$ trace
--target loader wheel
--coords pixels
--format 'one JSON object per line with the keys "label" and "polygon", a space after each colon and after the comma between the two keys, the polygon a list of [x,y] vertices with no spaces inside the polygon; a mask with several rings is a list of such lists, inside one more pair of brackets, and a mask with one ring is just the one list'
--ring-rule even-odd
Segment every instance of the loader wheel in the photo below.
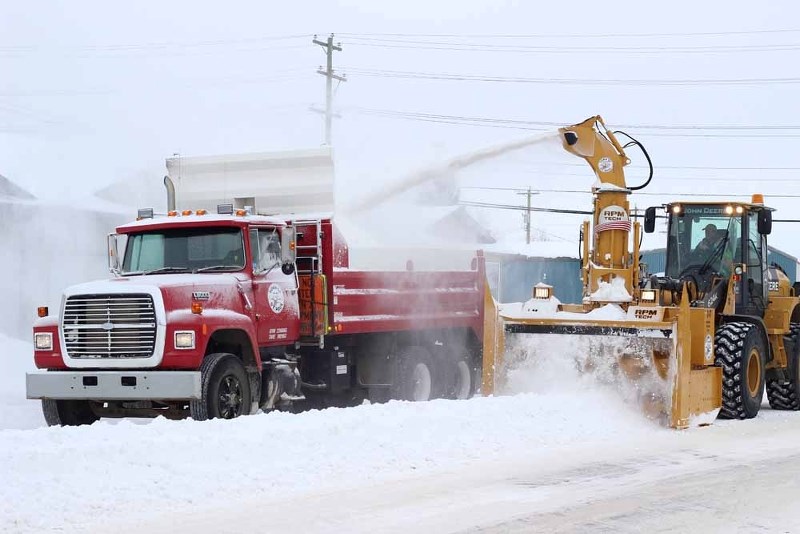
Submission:
{"label": "loader wheel", "polygon": [[220,353],[207,355],[201,366],[201,398],[190,402],[190,414],[193,419],[199,421],[218,418],[225,419],[232,419],[239,416],[249,414],[251,409],[251,393],[248,378],[242,363],[234,354]]}
{"label": "loader wheel", "polygon": [[760,408],[765,387],[765,348],[759,330],[753,324],[741,322],[731,322],[723,325],[717,329],[715,337],[715,364],[723,369],[722,386],[722,406],[718,417],[726,419],[748,419],[756,416]]}
{"label": "loader wheel", "polygon": [[437,383],[430,355],[426,349],[416,346],[412,346],[402,351],[397,357],[392,383],[392,398],[399,400],[404,400],[417,402],[429,400],[435,396],[435,387]]}
{"label": "loader wheel", "polygon": [[66,400],[42,399],[42,408],[44,417],[48,426],[74,426],[89,425],[99,420],[99,416],[93,411],[89,401],[83,400]]}
{"label": "loader wheel", "polygon": [[[773,379],[768,380],[766,386],[767,394],[769,402],[771,408],[777,410],[800,410],[800,361],[798,361],[798,357],[790,358],[790,362],[789,371],[792,377],[787,381],[781,381]],[[791,323],[789,336],[795,347],[800,343],[800,323]]]}

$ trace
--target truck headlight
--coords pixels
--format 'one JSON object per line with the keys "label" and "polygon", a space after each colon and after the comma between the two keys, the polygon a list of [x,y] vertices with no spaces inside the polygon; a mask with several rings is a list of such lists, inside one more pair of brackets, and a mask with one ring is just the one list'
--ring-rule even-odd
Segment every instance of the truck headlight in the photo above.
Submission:
{"label": "truck headlight", "polygon": [[53,346],[53,338],[52,333],[48,332],[39,332],[34,334],[34,340],[35,350],[47,351],[52,350]]}
{"label": "truck headlight", "polygon": [[188,331],[176,331],[174,335],[174,345],[176,349],[195,349],[195,332],[190,330]]}

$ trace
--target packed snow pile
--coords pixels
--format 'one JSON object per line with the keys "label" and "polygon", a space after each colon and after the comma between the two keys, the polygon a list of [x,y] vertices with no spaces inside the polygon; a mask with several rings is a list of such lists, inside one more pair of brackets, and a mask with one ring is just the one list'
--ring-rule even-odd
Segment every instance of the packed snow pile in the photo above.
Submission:
{"label": "packed snow pile", "polygon": [[585,313],[559,311],[560,302],[555,296],[548,299],[530,299],[525,302],[518,302],[498,304],[498,310],[502,316],[512,319],[523,319],[528,318],[535,319],[584,320],[599,320],[614,321],[627,319],[626,313],[618,304],[608,304]]}
{"label": "packed snow pile", "polygon": [[625,279],[621,277],[615,277],[609,283],[602,280],[598,281],[598,289],[590,295],[591,301],[610,302],[630,302],[632,299],[625,286]]}
{"label": "packed snow pile", "polygon": [[[572,447],[590,441],[600,447],[611,447],[620,434],[628,440],[646,440],[655,433],[667,432],[647,423],[610,397],[596,391],[578,395],[550,390],[546,395],[534,394],[463,401],[401,402],[291,414],[278,412],[251,416],[230,421],[218,420],[206,422],[154,420],[151,424],[137,425],[125,420],[117,424],[100,422],[88,427],[44,428],[31,431],[0,431],[0,453],[3,484],[0,489],[0,532],[35,532],[58,527],[59,532],[90,531],[99,527],[91,522],[112,514],[116,522],[148,510],[148,515],[204,509],[209,503],[234,506],[243,499],[262,496],[266,503],[277,496],[288,497],[304,492],[343,491],[359,485],[464,468],[478,461],[498,460],[519,455],[534,463],[539,455],[563,454]],[[42,505],[42,489],[57,497]]]}

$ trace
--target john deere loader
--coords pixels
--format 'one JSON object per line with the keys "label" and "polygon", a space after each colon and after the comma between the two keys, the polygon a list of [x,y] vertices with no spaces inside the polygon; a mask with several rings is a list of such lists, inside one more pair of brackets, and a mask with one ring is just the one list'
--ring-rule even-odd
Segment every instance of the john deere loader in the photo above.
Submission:
{"label": "john deere loader", "polygon": [[[767,237],[772,227],[772,211],[758,194],[749,202],[677,202],[645,210],[644,232],[653,233],[657,218],[667,218],[666,269],[662,276],[648,275],[639,260],[640,223],[631,221],[628,196],[648,184],[652,175],[640,186],[627,186],[622,168],[630,162],[623,149],[639,144],[625,134],[607,130],[600,116],[559,130],[564,149],[588,162],[598,178],[593,187],[593,219],[584,222],[581,231],[583,298],[579,305],[563,305],[553,296],[551,287],[541,283],[533,288],[533,298],[521,308],[492,310],[487,296],[485,354],[495,365],[484,365],[483,392],[502,392],[510,371],[533,351],[549,351],[548,358],[570,358],[580,371],[600,374],[603,379],[616,380],[634,396],[647,413],[674,428],[710,423],[716,417],[745,419],[757,416],[765,389],[772,409],[800,410],[800,300],[780,267],[767,265]],[[631,140],[624,147],[617,141],[617,133]]]}

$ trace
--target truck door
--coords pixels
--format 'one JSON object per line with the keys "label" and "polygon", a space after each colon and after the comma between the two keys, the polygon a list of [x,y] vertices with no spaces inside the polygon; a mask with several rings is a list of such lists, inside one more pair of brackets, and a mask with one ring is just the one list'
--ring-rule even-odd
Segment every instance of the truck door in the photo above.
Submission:
{"label": "truck door", "polygon": [[281,267],[281,241],[278,227],[264,227],[250,228],[250,243],[253,266],[253,280],[254,306],[257,323],[257,338],[260,346],[293,344],[299,334],[299,315],[297,279],[295,274],[284,274]]}

